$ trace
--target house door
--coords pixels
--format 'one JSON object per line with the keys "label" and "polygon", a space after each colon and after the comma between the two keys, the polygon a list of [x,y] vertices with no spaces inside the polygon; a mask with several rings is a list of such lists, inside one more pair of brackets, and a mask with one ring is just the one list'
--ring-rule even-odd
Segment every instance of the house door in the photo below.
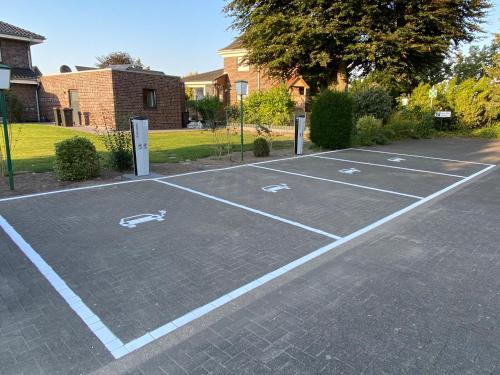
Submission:
{"label": "house door", "polygon": [[73,116],[73,125],[75,126],[79,126],[81,125],[80,116],[79,95],[78,91],[76,90],[69,90],[69,97],[70,107],[72,108]]}

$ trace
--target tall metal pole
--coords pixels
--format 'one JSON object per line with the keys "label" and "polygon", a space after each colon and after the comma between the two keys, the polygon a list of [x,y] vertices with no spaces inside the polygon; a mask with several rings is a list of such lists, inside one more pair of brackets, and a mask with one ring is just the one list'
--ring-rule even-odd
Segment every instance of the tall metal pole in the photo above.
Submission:
{"label": "tall metal pole", "polygon": [[6,153],[6,157],[8,173],[9,186],[11,190],[14,190],[14,179],[12,163],[10,151],[10,147],[9,136],[7,121],[7,111],[4,92],[0,89],[0,110],[2,114],[2,119],[4,136]]}
{"label": "tall metal pole", "polygon": [[243,128],[243,95],[240,95],[240,136],[241,156],[241,161],[245,160],[244,159],[244,147]]}

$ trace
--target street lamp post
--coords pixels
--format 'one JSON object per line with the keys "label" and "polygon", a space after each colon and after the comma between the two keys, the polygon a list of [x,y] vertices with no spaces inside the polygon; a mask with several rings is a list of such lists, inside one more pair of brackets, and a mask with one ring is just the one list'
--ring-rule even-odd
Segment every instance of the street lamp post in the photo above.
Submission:
{"label": "street lamp post", "polygon": [[11,71],[9,66],[0,63],[0,111],[2,115],[2,119],[4,138],[5,142],[6,156],[7,166],[8,172],[9,186],[11,190],[14,190],[14,180],[12,163],[10,151],[10,145],[8,128],[7,121],[7,109],[4,90],[10,90],[10,79]]}
{"label": "street lamp post", "polygon": [[243,96],[247,95],[248,86],[248,82],[246,81],[240,80],[235,82],[236,88],[236,94],[240,96],[240,141],[241,157],[241,161],[245,160],[244,159],[244,146],[243,131],[244,113],[243,108],[244,110],[243,103]]}

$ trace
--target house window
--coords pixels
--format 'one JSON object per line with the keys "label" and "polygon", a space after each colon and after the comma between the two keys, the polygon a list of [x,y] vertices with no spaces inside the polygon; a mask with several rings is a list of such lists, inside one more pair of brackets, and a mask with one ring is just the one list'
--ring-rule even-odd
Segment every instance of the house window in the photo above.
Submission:
{"label": "house window", "polygon": [[2,44],[0,40],[0,62],[2,62]]}
{"label": "house window", "polygon": [[195,100],[199,100],[203,99],[205,95],[205,91],[203,87],[199,87],[195,88]]}
{"label": "house window", "polygon": [[156,91],[155,89],[143,89],[143,104],[145,109],[152,109],[156,108],[157,104],[157,100]]}
{"label": "house window", "polygon": [[241,56],[242,57],[237,57],[237,70],[240,71],[249,71],[249,66],[247,62],[245,61],[245,57]]}

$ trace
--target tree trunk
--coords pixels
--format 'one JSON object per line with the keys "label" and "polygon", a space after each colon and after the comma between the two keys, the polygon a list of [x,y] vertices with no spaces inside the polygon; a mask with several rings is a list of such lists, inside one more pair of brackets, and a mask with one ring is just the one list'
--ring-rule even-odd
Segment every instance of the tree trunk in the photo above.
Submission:
{"label": "tree trunk", "polygon": [[340,62],[333,82],[329,85],[331,89],[339,91],[347,91],[348,87],[349,75],[346,68],[347,64],[344,62]]}

